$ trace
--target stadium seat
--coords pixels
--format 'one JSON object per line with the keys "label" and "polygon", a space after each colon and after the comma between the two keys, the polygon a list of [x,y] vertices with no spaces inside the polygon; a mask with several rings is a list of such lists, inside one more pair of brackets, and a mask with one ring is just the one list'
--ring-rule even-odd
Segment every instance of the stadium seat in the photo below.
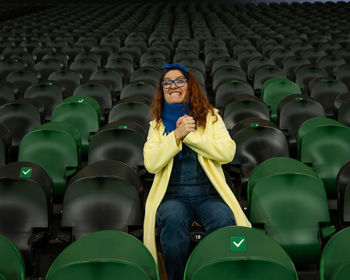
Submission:
{"label": "stadium seat", "polygon": [[123,162],[111,160],[102,160],[87,166],[78,172],[71,180],[68,185],[64,196],[62,210],[62,221],[61,226],[66,229],[69,228],[72,230],[72,238],[76,240],[87,234],[100,230],[117,230],[129,233],[142,227],[143,215],[141,200],[142,183],[136,171]]}
{"label": "stadium seat", "polygon": [[334,69],[335,79],[346,84],[347,87],[350,91],[350,66],[349,64],[345,64],[340,66]]}
{"label": "stadium seat", "polygon": [[67,98],[58,104],[54,109],[52,113],[51,120],[54,122],[64,122],[68,123],[72,125],[76,128],[80,135],[82,142],[82,153],[83,159],[87,159],[87,157],[89,146],[89,141],[91,137],[95,132],[99,130],[101,118],[101,110],[99,105],[95,99],[91,97],[83,95],[75,95]]}
{"label": "stadium seat", "polygon": [[59,71],[51,73],[48,78],[49,81],[54,81],[55,85],[59,86],[63,94],[64,98],[71,96],[76,88],[81,84],[81,80],[79,75],[75,72],[70,70],[61,70],[63,71]]}
{"label": "stadium seat", "polygon": [[136,169],[140,166],[144,166],[143,159],[143,148],[147,135],[147,131],[137,123],[130,121],[116,121],[108,124],[104,126],[91,138],[90,143],[88,159],[88,163],[91,164],[98,161],[108,159],[121,161]]}
{"label": "stadium seat", "polygon": [[310,65],[303,65],[296,68],[295,67],[294,73],[295,77],[295,81],[303,91],[303,93],[307,93],[307,86],[310,81],[315,78],[326,77],[327,77],[327,71],[323,69],[313,65],[309,64]]}
{"label": "stadium seat", "polygon": [[320,280],[344,280],[348,279],[350,270],[350,250],[349,246],[350,242],[350,228],[348,227],[336,233],[327,243],[323,250],[322,255],[320,261]]}
{"label": "stadium seat", "polygon": [[136,96],[140,96],[148,98],[152,101],[156,91],[156,86],[155,86],[151,83],[146,82],[142,81],[137,81],[139,82],[134,82],[129,84],[123,88],[120,96],[120,100],[126,97]]}
{"label": "stadium seat", "polygon": [[188,259],[184,275],[184,280],[206,280],[218,278],[223,280],[240,279],[250,280],[257,279],[257,274],[260,279],[283,279],[287,280],[298,279],[297,273],[293,263],[290,258],[278,244],[260,230],[256,229],[236,226],[232,226],[219,229],[206,236],[195,248]]}
{"label": "stadium seat", "polygon": [[130,78],[131,73],[134,71],[134,67],[132,62],[131,62],[127,59],[120,58],[117,58],[113,59],[108,59],[108,61],[105,67],[107,69],[114,70],[118,72],[122,75],[123,82],[128,82]]}
{"label": "stadium seat", "polygon": [[135,98],[132,100],[128,98],[124,98],[119,101],[116,105],[114,105],[109,114],[108,123],[119,121],[134,121],[139,124],[148,132],[149,127],[149,123],[151,120],[151,110],[150,106],[142,101]]}
{"label": "stadium seat", "polygon": [[23,162],[20,161],[8,164],[0,168],[0,233],[10,239],[21,252],[28,267],[34,261],[30,251],[35,247],[38,242],[51,238],[52,216],[52,199],[53,185],[50,176],[38,165],[31,162]]}
{"label": "stadium seat", "polygon": [[153,68],[149,67],[145,68],[146,67],[143,67],[136,70],[131,74],[130,79],[130,83],[139,82],[145,82],[153,84],[155,86],[157,86],[159,80],[161,75],[161,72],[158,70],[152,67]]}
{"label": "stadium seat", "polygon": [[141,242],[135,238],[125,233],[117,231],[99,231],[83,237],[70,245],[58,256],[51,266],[46,276],[46,280],[62,280],[85,279],[87,280],[100,279],[110,280],[115,279],[125,280],[129,279],[150,280],[158,280],[159,278],[157,267],[151,254]]}
{"label": "stadium seat", "polygon": [[0,263],[0,280],[26,280],[25,273],[25,265],[21,254],[12,242],[5,237],[0,234],[0,257],[2,261]]}
{"label": "stadium seat", "polygon": [[245,119],[250,118],[257,118],[265,120],[270,121],[270,113],[268,108],[265,103],[258,98],[259,97],[243,94],[239,94],[234,96],[233,96],[232,100],[227,102],[224,107],[223,114],[223,118],[227,129],[230,130],[239,122]]}
{"label": "stadium seat", "polygon": [[[336,112],[336,119],[340,122],[350,127],[350,99],[349,97],[349,100],[345,100],[344,103],[343,101],[339,108]],[[348,96],[350,97],[350,94],[347,93]]]}
{"label": "stadium seat", "polygon": [[55,86],[53,82],[47,82],[49,81],[33,85],[28,87],[25,92],[24,94],[24,98],[29,98],[33,99],[44,105],[45,110],[44,117],[44,121],[50,121],[53,108],[63,99],[63,95],[59,87]]}
{"label": "stadium seat", "polygon": [[104,121],[109,112],[112,107],[113,98],[111,93],[108,89],[107,87],[102,84],[93,83],[89,82],[91,83],[87,83],[83,84],[75,89],[73,95],[76,96],[87,96],[92,98],[96,100],[100,106],[101,114],[102,112],[101,117],[102,121]]}
{"label": "stadium seat", "polygon": [[214,75],[212,79],[212,89],[215,93],[220,86],[221,85],[225,83],[233,80],[237,80],[246,81],[246,78],[245,74],[240,68],[236,67],[226,66],[228,67],[223,67],[217,70]]}
{"label": "stadium seat", "polygon": [[277,66],[273,65],[265,65],[257,68],[254,74],[253,81],[253,87],[255,91],[259,91],[267,80],[274,78],[285,78],[286,76],[282,69]]}
{"label": "stadium seat", "polygon": [[248,202],[249,220],[255,225],[264,229],[267,234],[284,248],[295,264],[301,265],[314,264],[318,262],[321,252],[321,242],[320,237],[326,237],[335,231],[335,227],[331,226],[330,218],[326,193],[322,181],[311,168],[296,160],[285,157],[276,157],[267,160],[258,165],[252,172],[248,182]]}
{"label": "stadium seat", "polygon": [[14,102],[5,104],[0,107],[0,122],[6,126],[9,129],[11,137],[11,160],[13,161],[17,159],[18,148],[21,140],[23,136],[37,127],[41,124],[41,117],[38,108],[31,104],[19,103],[15,101]]}
{"label": "stadium seat", "polygon": [[276,123],[278,123],[277,115],[277,111],[278,105],[283,98],[289,95],[296,94],[301,94],[301,90],[297,84],[287,79],[281,78],[274,78],[266,81],[263,85],[261,89],[261,98],[264,102],[269,108],[271,113],[271,120]]}
{"label": "stadium seat", "polygon": [[5,125],[1,123],[0,124],[0,166],[1,166],[5,165],[8,161],[10,156],[11,142],[11,136],[9,128]]}
{"label": "stadium seat", "polygon": [[106,86],[109,85],[112,91],[113,99],[116,100],[119,98],[120,93],[123,87],[122,77],[120,73],[116,71],[104,69],[98,71],[91,74],[90,77],[90,81],[98,81],[102,82],[106,84]]}
{"label": "stadium seat", "polygon": [[310,96],[320,102],[324,108],[326,113],[326,117],[334,118],[334,106],[335,98],[339,95],[343,93],[347,93],[348,90],[345,84],[339,81],[325,78],[317,78],[309,81],[309,90]]}
{"label": "stadium seat", "polygon": [[11,84],[9,83],[2,82],[0,85],[0,106],[6,103],[14,101],[16,97],[15,94],[15,92]]}
{"label": "stadium seat", "polygon": [[8,74],[5,81],[9,82],[15,86],[18,90],[18,96],[19,98],[23,97],[23,95],[25,91],[30,85],[38,83],[39,81],[35,73],[31,71],[27,70],[18,70],[20,71],[15,71]]}
{"label": "stadium seat", "polygon": [[296,141],[298,129],[302,123],[308,119],[315,117],[325,117],[325,111],[323,107],[320,103],[315,100],[311,98],[306,96],[301,96],[301,94],[289,95],[282,99],[278,105],[277,115],[278,123],[279,128],[286,134],[288,140],[290,152],[290,156],[297,159],[297,152]]}
{"label": "stadium seat", "polygon": [[291,56],[286,58],[285,58],[282,63],[283,67],[283,71],[285,72],[287,78],[294,81],[294,70],[298,67],[308,65],[312,63],[307,59],[299,56]]}
{"label": "stadium seat", "polygon": [[81,138],[79,133],[73,125],[60,122],[49,122],[38,127],[24,136],[20,143],[18,155],[18,161],[29,161],[37,164],[44,168],[47,173],[51,176],[54,184],[54,197],[56,200],[62,198],[66,187],[66,179],[77,172],[81,163]]}
{"label": "stadium seat", "polygon": [[304,121],[298,130],[297,138],[298,156],[299,160],[311,166],[324,182],[328,198],[333,199],[336,197],[336,177],[340,169],[350,157],[350,128],[340,123],[335,120],[323,117],[315,117]]}
{"label": "stadium seat", "polygon": [[235,156],[233,160],[230,164],[231,171],[234,177],[239,179],[241,186],[241,196],[244,197],[247,195],[245,190],[250,174],[255,167],[263,161],[272,157],[288,157],[289,155],[288,143],[286,138],[282,131],[278,129],[276,125],[269,121],[253,118],[249,118],[239,122],[229,131],[232,139],[236,142],[237,148]]}
{"label": "stadium seat", "polygon": [[53,59],[46,59],[41,61],[40,61],[34,65],[33,69],[37,72],[36,73],[40,74],[40,80],[42,81],[46,81],[51,73],[58,71],[61,71],[64,66],[64,64],[63,63]]}
{"label": "stadium seat", "polygon": [[244,80],[232,79],[223,83],[217,88],[215,96],[215,106],[221,108],[225,107],[228,103],[232,101],[238,95],[249,95],[254,96],[254,91],[250,84]]}
{"label": "stadium seat", "polygon": [[95,72],[98,71],[98,66],[96,62],[93,59],[89,58],[81,58],[77,60],[76,60],[70,64],[69,69],[76,72],[81,74],[82,76],[82,83],[86,83],[89,79],[90,75]]}
{"label": "stadium seat", "polygon": [[339,218],[339,222],[341,227],[345,227],[350,225],[350,171],[350,161],[348,161],[342,166],[337,175],[336,181],[337,187],[337,198],[338,204]]}

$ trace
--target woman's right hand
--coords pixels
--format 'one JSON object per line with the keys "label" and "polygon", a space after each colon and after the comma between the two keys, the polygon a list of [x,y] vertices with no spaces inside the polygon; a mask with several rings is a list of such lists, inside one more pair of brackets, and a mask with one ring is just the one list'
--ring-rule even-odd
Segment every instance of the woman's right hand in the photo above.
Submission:
{"label": "woman's right hand", "polygon": [[177,120],[177,127],[174,131],[175,136],[177,140],[181,140],[187,136],[190,132],[194,132],[195,130],[195,121],[192,116],[185,115]]}

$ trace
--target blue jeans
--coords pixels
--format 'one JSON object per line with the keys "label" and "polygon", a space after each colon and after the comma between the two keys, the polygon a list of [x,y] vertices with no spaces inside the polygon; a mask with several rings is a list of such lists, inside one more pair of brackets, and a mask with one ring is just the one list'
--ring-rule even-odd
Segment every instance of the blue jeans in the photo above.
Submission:
{"label": "blue jeans", "polygon": [[166,194],[162,202],[158,208],[156,220],[157,226],[160,231],[160,242],[162,249],[165,264],[169,280],[182,280],[186,263],[190,253],[190,228],[194,220],[198,221],[205,227],[206,235],[219,228],[236,224],[232,212],[218,194],[212,185],[198,186],[189,186],[181,185],[179,186],[169,186]]}

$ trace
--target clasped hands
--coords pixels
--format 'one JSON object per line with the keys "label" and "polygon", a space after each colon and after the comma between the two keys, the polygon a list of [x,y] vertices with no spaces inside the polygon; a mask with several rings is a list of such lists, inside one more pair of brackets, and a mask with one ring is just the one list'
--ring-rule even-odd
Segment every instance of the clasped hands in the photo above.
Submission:
{"label": "clasped hands", "polygon": [[190,132],[194,132],[195,130],[195,121],[192,116],[184,115],[177,120],[176,124],[176,128],[174,131],[175,136],[177,140],[181,140],[185,138]]}

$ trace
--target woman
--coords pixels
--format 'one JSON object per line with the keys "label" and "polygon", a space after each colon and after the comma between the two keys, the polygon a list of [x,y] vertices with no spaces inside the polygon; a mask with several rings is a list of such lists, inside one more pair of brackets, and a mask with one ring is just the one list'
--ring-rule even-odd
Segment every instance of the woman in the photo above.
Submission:
{"label": "woman", "polygon": [[194,220],[203,224],[207,234],[218,228],[231,225],[251,226],[235,197],[226,183],[221,165],[232,161],[235,151],[235,144],[230,137],[223,121],[214,107],[210,105],[205,93],[191,72],[180,64],[176,63],[164,66],[152,107],[152,114],[155,120],[151,121],[147,141],[144,147],[144,161],[146,169],[155,175],[152,187],[148,196],[146,204],[144,226],[144,241],[157,263],[157,253],[155,239],[155,225],[160,229],[160,241],[169,280],[182,279],[190,248],[190,227]]}

